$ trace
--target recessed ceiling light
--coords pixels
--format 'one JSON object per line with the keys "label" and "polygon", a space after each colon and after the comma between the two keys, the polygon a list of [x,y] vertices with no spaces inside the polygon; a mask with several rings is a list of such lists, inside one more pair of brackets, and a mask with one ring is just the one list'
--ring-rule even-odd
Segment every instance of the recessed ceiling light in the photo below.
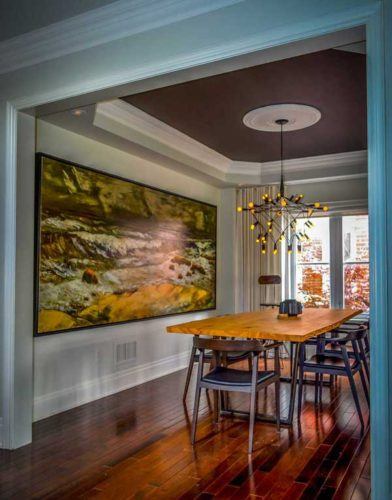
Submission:
{"label": "recessed ceiling light", "polygon": [[80,117],[81,116],[85,114],[86,114],[86,110],[82,109],[73,109],[72,111],[71,109],[71,114],[74,116]]}

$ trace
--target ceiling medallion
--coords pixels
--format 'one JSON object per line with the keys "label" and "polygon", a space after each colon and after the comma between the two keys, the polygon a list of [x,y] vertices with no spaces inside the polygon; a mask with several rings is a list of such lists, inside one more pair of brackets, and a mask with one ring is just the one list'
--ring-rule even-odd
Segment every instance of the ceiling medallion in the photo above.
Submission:
{"label": "ceiling medallion", "polygon": [[[297,231],[297,220],[303,218],[309,219],[317,212],[328,212],[328,206],[322,206],[319,202],[311,203],[305,203],[303,194],[286,195],[285,188],[283,162],[283,130],[297,130],[311,125],[317,122],[321,116],[320,112],[317,120],[312,123],[305,120],[303,115],[296,118],[295,113],[288,114],[283,119],[282,114],[271,123],[272,117],[280,110],[299,105],[284,104],[269,107],[274,109],[264,114],[265,123],[261,119],[248,120],[252,112],[246,114],[243,120],[245,124],[252,123],[251,127],[266,131],[268,125],[268,131],[280,131],[280,159],[281,167],[279,191],[275,198],[271,198],[268,194],[264,194],[260,200],[250,201],[246,207],[237,207],[237,212],[250,212],[252,219],[250,230],[256,233],[256,243],[260,244],[262,254],[266,254],[268,248],[272,251],[274,255],[278,254],[278,245],[286,240],[288,253],[292,252],[294,245],[300,254],[302,247],[302,242],[310,240],[307,230]],[[308,219],[304,224],[309,231],[314,224]],[[265,110],[267,107],[253,111]],[[258,116],[254,113],[253,118]]]}
{"label": "ceiling medallion", "polygon": [[283,117],[288,121],[285,124],[285,132],[293,131],[303,129],[311,126],[317,123],[321,118],[321,112],[313,106],[301,104],[288,103],[286,104],[280,104],[264,106],[250,111],[243,118],[243,123],[248,127],[257,130],[267,132],[280,132],[280,126],[277,121]]}

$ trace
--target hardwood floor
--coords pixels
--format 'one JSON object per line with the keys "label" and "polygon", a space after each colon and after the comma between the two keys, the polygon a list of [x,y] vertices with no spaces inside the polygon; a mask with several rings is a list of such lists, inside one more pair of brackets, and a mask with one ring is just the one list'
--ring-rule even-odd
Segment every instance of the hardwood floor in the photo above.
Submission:
{"label": "hardwood floor", "polygon": [[[183,370],[162,378],[38,422],[33,427],[33,444],[12,452],[0,451],[0,499],[56,498],[138,499],[275,499],[345,499],[360,500],[370,498],[369,436],[361,434],[359,422],[345,381],[341,380],[336,388],[324,387],[323,392],[323,409],[316,411],[313,404],[314,390],[312,386],[305,386],[305,397],[300,428],[297,421],[291,430],[284,428],[279,435],[274,425],[257,423],[255,429],[255,452],[250,460],[247,454],[247,421],[224,419],[219,430],[212,423],[212,401],[204,393],[201,404],[197,443],[194,449],[190,446],[189,433],[194,385],[190,386],[187,407],[181,401],[185,375]],[[260,391],[259,410],[274,412],[273,387]],[[231,397],[232,407],[247,408],[246,394]],[[289,385],[282,383],[282,412],[287,410]],[[367,409],[363,397],[362,408]]]}

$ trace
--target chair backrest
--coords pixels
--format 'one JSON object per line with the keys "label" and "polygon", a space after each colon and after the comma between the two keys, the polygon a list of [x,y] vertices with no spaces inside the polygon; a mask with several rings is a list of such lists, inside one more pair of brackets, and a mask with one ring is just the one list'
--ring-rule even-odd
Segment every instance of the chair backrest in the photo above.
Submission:
{"label": "chair backrest", "polygon": [[357,341],[361,340],[365,338],[367,334],[367,329],[365,325],[360,325],[355,329],[345,330],[344,328],[340,329],[338,328],[331,333],[338,333],[340,337],[336,339],[336,342],[340,344],[344,344],[351,341]]}
{"label": "chair backrest", "polygon": [[243,351],[262,352],[273,348],[277,348],[282,344],[278,342],[272,344],[267,341],[261,340],[232,340],[207,338],[203,338],[195,336],[194,338],[193,345],[200,350],[208,349],[209,350],[223,352],[245,352]]}

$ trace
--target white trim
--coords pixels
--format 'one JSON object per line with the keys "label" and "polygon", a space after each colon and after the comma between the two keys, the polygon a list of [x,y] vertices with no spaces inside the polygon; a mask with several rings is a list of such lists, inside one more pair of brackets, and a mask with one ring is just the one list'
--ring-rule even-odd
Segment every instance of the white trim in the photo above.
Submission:
{"label": "white trim", "polygon": [[93,125],[160,153],[182,162],[202,172],[222,180],[222,175],[228,171],[231,160],[220,154],[183,133],[139,109],[121,100],[116,100],[97,104],[94,118]]}
{"label": "white trim", "polygon": [[84,382],[76,386],[70,387],[34,398],[34,421],[39,420],[98,399],[130,388],[177,371],[186,367],[189,362],[190,350],[148,363],[117,372],[98,378]]}
{"label": "white trim", "polygon": [[358,42],[342,45],[338,47],[334,47],[335,51],[336,50],[351,52],[363,54],[366,54],[366,40]]}
{"label": "white trim", "polygon": [[14,434],[15,430],[13,426],[14,418],[15,383],[15,335],[15,318],[16,260],[16,205],[17,201],[16,184],[16,153],[17,111],[8,103],[4,103],[0,112],[5,117],[5,146],[4,159],[6,167],[4,175],[5,191],[7,195],[4,199],[4,235],[3,239],[4,263],[3,313],[2,363],[4,367],[2,379],[2,390],[4,399],[3,412],[3,430],[2,441],[5,448],[14,448],[17,444],[17,438]]}
{"label": "white trim", "polygon": [[[345,167],[367,168],[367,150],[357,151],[331,154],[300,158],[285,160],[284,165],[285,171],[290,173],[323,171],[332,169],[337,171]],[[233,161],[228,172],[231,174],[261,175],[268,175],[275,174],[280,172],[280,160],[276,161],[264,162],[261,163]]]}
{"label": "white trim", "polygon": [[344,301],[344,290],[343,267],[343,242],[342,219],[342,215],[332,215],[329,219],[329,235],[330,241],[329,245],[330,249],[330,293],[331,307],[336,308],[342,308]]}
{"label": "white trim", "polygon": [[61,87],[31,95],[19,96],[12,100],[13,105],[18,109],[26,109],[59,100],[63,100],[73,97],[150,78],[168,74],[177,71],[219,61],[269,48],[299,41],[309,38],[322,36],[341,30],[359,26],[368,22],[369,18],[377,13],[380,6],[372,4],[348,9],[344,11],[344,21],[342,14],[334,12],[323,17],[322,27],[316,27],[313,21],[306,21],[293,25],[291,32],[284,23],[281,27],[261,32],[238,39],[233,39],[232,43],[217,44],[197,50],[195,52],[166,59],[160,63],[148,64],[135,68],[128,68],[115,74],[107,74],[106,76],[86,81],[83,86],[79,84],[71,85],[65,88]]}
{"label": "white trim", "polygon": [[328,201],[322,202],[327,204],[329,208],[329,214],[334,214],[337,212],[350,212],[354,211],[357,212],[359,211],[363,213],[367,213],[368,205],[368,199],[355,199],[343,201],[344,200],[338,201]]}
{"label": "white trim", "polygon": [[130,36],[239,3],[244,0],[118,0],[109,4],[72,17],[0,42],[0,75],[25,67],[33,65],[109,42]]}
{"label": "white trim", "polygon": [[[296,185],[309,184],[317,182],[328,182],[349,180],[362,179],[367,179],[367,171],[362,173],[342,174],[338,174],[326,177],[318,177],[316,173],[313,177],[305,178],[300,178],[296,180],[293,179],[285,181],[285,185]],[[278,181],[272,181],[268,183],[274,184],[278,184]]]}
{"label": "white trim", "polygon": [[[233,161],[169,125],[124,101],[117,99],[96,105],[93,125],[106,131],[159,153],[180,162],[197,171],[224,182],[240,183],[244,181],[249,181],[250,176],[254,177],[254,182],[260,184],[260,173],[265,184],[279,183],[280,161],[262,162],[264,163]],[[291,185],[322,181],[340,180],[366,178],[367,174],[367,150],[324,155],[285,160],[285,170],[288,175],[286,184]],[[293,174],[296,178],[290,179]]]}

